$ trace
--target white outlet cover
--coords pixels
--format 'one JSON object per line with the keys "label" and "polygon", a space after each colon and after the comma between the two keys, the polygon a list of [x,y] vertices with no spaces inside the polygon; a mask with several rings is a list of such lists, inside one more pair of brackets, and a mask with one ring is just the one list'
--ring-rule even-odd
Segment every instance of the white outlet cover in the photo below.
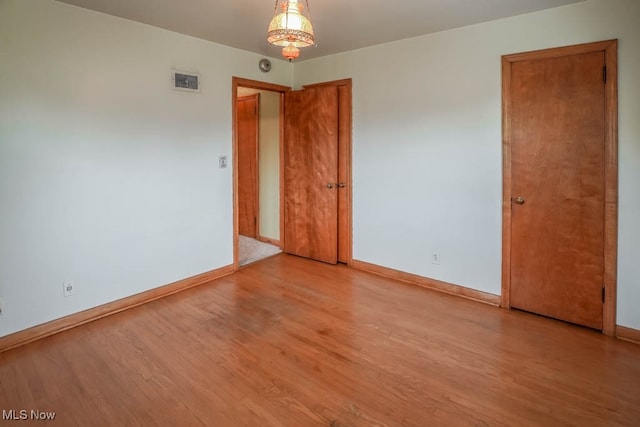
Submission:
{"label": "white outlet cover", "polygon": [[63,285],[63,296],[66,297],[70,296],[75,294],[75,287],[73,283],[71,282],[64,282]]}

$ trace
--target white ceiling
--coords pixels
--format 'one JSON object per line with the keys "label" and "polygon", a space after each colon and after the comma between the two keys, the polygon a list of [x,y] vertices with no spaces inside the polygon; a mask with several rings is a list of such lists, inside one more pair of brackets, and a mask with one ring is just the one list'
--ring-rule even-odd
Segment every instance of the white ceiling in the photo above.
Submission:
{"label": "white ceiling", "polygon": [[[308,0],[317,46],[302,49],[299,61],[434,32],[575,3],[584,0]],[[272,16],[276,0],[58,0],[71,4],[170,30],[271,57],[280,57],[280,48],[269,45],[266,41],[267,27]]]}

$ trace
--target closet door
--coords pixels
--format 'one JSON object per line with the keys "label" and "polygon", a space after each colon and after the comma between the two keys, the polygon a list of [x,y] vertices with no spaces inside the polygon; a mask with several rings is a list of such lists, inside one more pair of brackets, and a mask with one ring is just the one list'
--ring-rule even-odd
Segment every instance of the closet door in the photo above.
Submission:
{"label": "closet door", "polygon": [[286,253],[305,257],[333,264],[337,263],[338,251],[338,192],[339,188],[338,171],[338,86],[323,86],[285,93],[284,130],[284,192],[285,206],[284,249]]}
{"label": "closet door", "polygon": [[512,199],[511,227],[511,306],[517,308],[601,330],[603,326],[605,206],[605,52],[599,51],[515,62],[510,67],[510,122]]}

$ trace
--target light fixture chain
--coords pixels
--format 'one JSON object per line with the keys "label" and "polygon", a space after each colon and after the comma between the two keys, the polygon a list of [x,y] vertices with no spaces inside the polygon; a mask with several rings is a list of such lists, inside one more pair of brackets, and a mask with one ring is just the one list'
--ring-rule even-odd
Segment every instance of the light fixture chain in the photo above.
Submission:
{"label": "light fixture chain", "polygon": [[308,0],[305,0],[306,5],[307,9],[307,13],[309,17],[309,20],[311,20],[310,8],[309,5]]}

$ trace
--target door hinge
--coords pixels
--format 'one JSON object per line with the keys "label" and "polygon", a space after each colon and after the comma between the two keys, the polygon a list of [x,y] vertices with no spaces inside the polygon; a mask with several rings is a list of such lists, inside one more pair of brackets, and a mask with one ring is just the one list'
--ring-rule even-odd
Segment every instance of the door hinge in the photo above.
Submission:
{"label": "door hinge", "polygon": [[607,81],[607,67],[605,66],[603,66],[603,82],[606,83]]}
{"label": "door hinge", "polygon": [[602,287],[602,301],[604,304],[605,300],[605,287]]}

